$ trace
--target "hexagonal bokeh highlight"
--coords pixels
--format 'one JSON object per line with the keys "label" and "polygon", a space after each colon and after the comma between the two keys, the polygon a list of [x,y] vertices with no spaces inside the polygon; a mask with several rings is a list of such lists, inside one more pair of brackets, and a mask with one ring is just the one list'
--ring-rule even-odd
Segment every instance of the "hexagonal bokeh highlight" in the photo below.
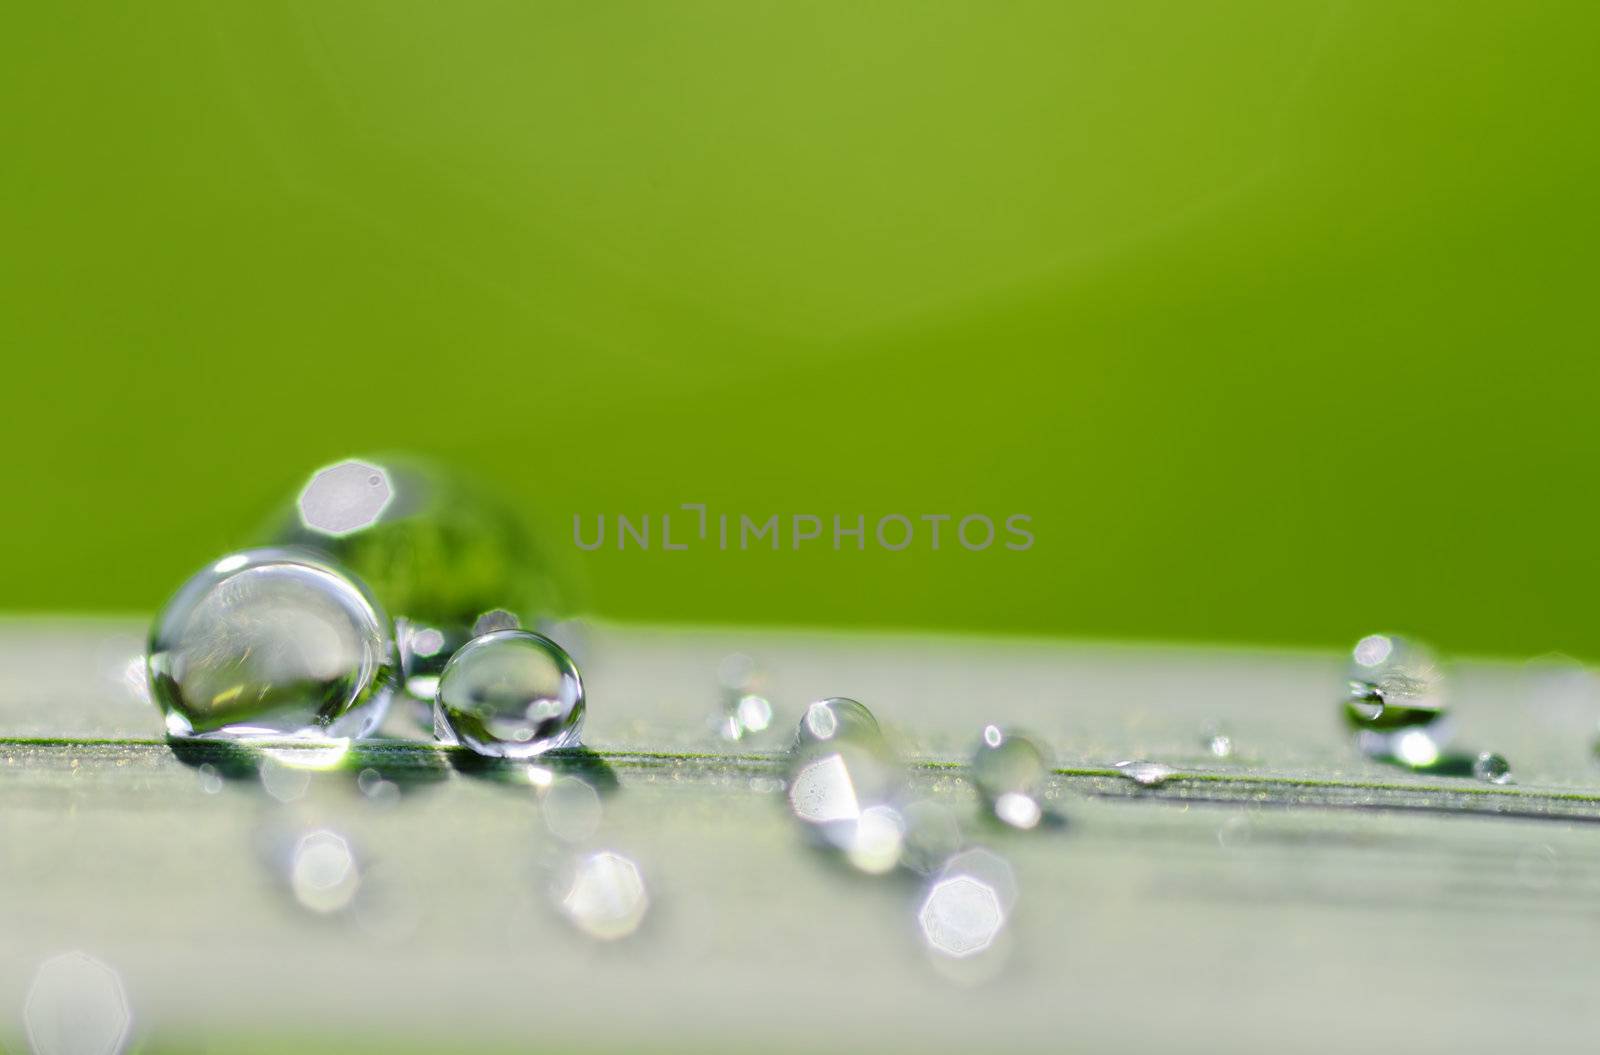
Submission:
{"label": "hexagonal bokeh highlight", "polygon": [[393,498],[395,492],[384,468],[356,460],[349,460],[316,472],[298,499],[299,518],[307,528],[331,536],[345,536],[376,524]]}
{"label": "hexagonal bokeh highlight", "polygon": [[79,950],[49,958],[38,968],[24,1005],[24,1022],[31,1049],[37,1055],[118,1055],[126,1049],[133,1018],[120,977],[110,966]]}

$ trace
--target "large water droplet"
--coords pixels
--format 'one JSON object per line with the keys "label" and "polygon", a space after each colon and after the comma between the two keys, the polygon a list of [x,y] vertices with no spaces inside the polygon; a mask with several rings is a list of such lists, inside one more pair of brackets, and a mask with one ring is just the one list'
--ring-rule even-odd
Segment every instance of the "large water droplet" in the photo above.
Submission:
{"label": "large water droplet", "polygon": [[332,565],[308,553],[282,549],[262,549],[236,554],[208,566],[188,581],[162,611],[152,629],[148,659],[152,697],[164,713],[169,734],[176,737],[221,737],[238,739],[339,738],[366,735],[381,719],[394,687],[395,655],[386,617],[365,587]]}
{"label": "large water droplet", "polygon": [[524,758],[577,743],[586,711],[580,672],[566,652],[546,637],[527,631],[505,629],[473,639],[453,656],[440,675],[434,715],[454,740],[483,755]]}
{"label": "large water droplet", "polygon": [[869,711],[856,701],[835,699],[812,704],[806,711],[789,763],[787,789],[791,812],[819,842],[842,852],[848,863],[872,875],[887,872],[898,863],[906,826],[895,804],[904,773]]}
{"label": "large water droplet", "polygon": [[990,725],[985,727],[972,759],[971,775],[981,798],[996,818],[1013,827],[1027,830],[1036,827],[1044,815],[1040,793],[1051,768],[1048,752],[1039,742],[1029,736]]}
{"label": "large water droplet", "polygon": [[1343,710],[1346,721],[1357,734],[1358,747],[1371,757],[1421,769],[1438,764],[1454,730],[1446,707],[1444,678],[1439,664],[1428,647],[1395,635],[1375,634],[1362,638],[1353,649]]}
{"label": "large water droplet", "polygon": [[1511,767],[1504,756],[1493,752],[1482,752],[1475,759],[1473,765],[1473,775],[1480,780],[1501,785],[1510,783],[1512,779]]}

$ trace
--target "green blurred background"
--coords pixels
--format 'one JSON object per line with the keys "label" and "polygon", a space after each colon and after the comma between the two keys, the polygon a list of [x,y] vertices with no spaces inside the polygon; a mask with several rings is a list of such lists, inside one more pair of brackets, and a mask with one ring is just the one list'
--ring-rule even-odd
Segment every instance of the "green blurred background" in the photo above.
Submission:
{"label": "green blurred background", "polygon": [[696,500],[733,513],[1033,515],[1032,551],[597,552],[586,563],[594,609],[635,619],[901,626],[1116,637],[1336,645],[1377,626],[1410,629],[1454,650],[1600,656],[1592,467],[1597,457],[1597,5],[1591,2],[1223,2],[869,3],[226,2],[19,4],[0,33],[0,343],[7,357],[0,422],[10,497],[0,532],[0,608],[18,611],[149,611],[197,564],[237,541],[316,466],[355,451],[406,449],[458,463],[505,491],[570,550],[572,514],[659,513]]}

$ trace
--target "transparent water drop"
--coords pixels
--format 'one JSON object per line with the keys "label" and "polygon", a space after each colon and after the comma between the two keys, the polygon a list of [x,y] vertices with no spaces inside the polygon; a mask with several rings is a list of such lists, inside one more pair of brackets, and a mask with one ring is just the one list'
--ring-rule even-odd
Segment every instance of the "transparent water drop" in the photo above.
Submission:
{"label": "transparent water drop", "polygon": [[1443,672],[1431,651],[1419,643],[1394,635],[1375,634],[1363,638],[1354,646],[1348,677],[1346,716],[1355,728],[1382,732],[1426,725],[1444,716],[1445,708]]}
{"label": "transparent water drop", "polygon": [[381,721],[394,687],[396,656],[386,616],[363,585],[313,554],[282,549],[259,549],[226,557],[194,575],[163,609],[152,628],[148,656],[151,692],[171,736],[240,739],[335,739],[364,736]]}
{"label": "transparent water drop", "polygon": [[1231,736],[1222,730],[1214,729],[1207,733],[1204,739],[1204,747],[1214,758],[1223,759],[1231,757],[1234,751],[1234,744]]}
{"label": "transparent water drop", "polygon": [[985,727],[971,761],[971,776],[982,800],[996,818],[1013,827],[1024,829],[1036,827],[1044,815],[1040,793],[1052,767],[1049,754],[1042,744],[1027,735],[990,725]]}
{"label": "transparent water drop", "polygon": [[1475,759],[1473,765],[1473,774],[1477,779],[1494,784],[1502,785],[1510,783],[1512,779],[1511,767],[1503,755],[1492,752],[1481,752]]}
{"label": "transparent water drop", "polygon": [[290,887],[297,902],[307,910],[319,914],[329,914],[341,911],[352,903],[361,885],[361,877],[354,853],[344,837],[329,830],[316,830],[305,835],[294,848],[290,865]]}
{"label": "transparent water drop", "polygon": [[811,703],[806,709],[799,724],[796,741],[802,747],[840,741],[882,741],[882,733],[876,718],[866,706],[855,700],[847,698],[828,698]]}
{"label": "transparent water drop", "polygon": [[482,755],[525,758],[577,743],[585,715],[585,700],[579,671],[566,652],[549,639],[528,631],[504,629],[473,639],[453,656],[441,674],[435,704],[435,719],[448,729],[453,740]]}
{"label": "transparent water drop", "polygon": [[52,957],[39,966],[23,1005],[23,1017],[30,1046],[35,1055],[119,1055],[127,1048],[133,1018],[121,978],[113,968],[86,953],[77,951]]}
{"label": "transparent water drop", "polygon": [[454,653],[471,637],[462,627],[441,627],[425,625],[403,618],[396,620],[395,629],[403,688],[407,696],[430,707],[437,690],[439,675]]}
{"label": "transparent water drop", "polygon": [[1161,763],[1139,760],[1117,762],[1114,767],[1123,776],[1143,786],[1158,786],[1178,775],[1178,771],[1172,767]]}
{"label": "transparent water drop", "polygon": [[774,709],[765,692],[766,676],[751,657],[740,652],[723,657],[717,668],[718,686],[721,706],[711,722],[724,741],[736,742],[759,734],[770,728]]}
{"label": "transparent water drop", "polygon": [[787,798],[792,814],[820,844],[840,851],[848,863],[870,874],[883,874],[898,862],[906,826],[896,807],[904,772],[867,708],[856,701],[833,699],[811,704],[801,722],[799,735],[790,756],[787,777]]}
{"label": "transparent water drop", "polygon": [[643,922],[649,907],[649,898],[641,871],[632,859],[613,851],[602,851],[583,858],[576,865],[570,881],[559,893],[559,908],[577,928],[592,938],[603,941],[617,940],[633,934]]}

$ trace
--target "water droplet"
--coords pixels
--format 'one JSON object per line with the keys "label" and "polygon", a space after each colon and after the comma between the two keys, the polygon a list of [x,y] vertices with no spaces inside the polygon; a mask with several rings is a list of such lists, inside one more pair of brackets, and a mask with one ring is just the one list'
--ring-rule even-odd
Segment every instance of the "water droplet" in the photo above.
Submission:
{"label": "water droplet", "polygon": [[1223,759],[1231,757],[1234,750],[1234,745],[1231,737],[1222,731],[1213,731],[1205,738],[1205,747],[1214,758]]}
{"label": "water droplet", "polygon": [[854,740],[881,739],[882,734],[877,720],[863,704],[849,698],[830,698],[814,702],[807,707],[799,725],[797,741],[801,746],[822,744],[838,740]]}
{"label": "water droplet", "polygon": [[589,783],[577,777],[563,776],[553,780],[544,792],[541,801],[541,812],[547,827],[554,836],[568,843],[581,843],[593,836],[602,820],[603,808],[599,795]]}
{"label": "water droplet", "polygon": [[527,526],[506,503],[460,476],[414,459],[387,457],[379,461],[349,459],[317,471],[270,532],[278,543],[310,547],[328,555],[362,579],[391,614],[444,633],[448,651],[468,640],[473,622],[482,614],[501,607],[530,619],[557,615],[571,608],[570,590],[559,579],[561,549],[536,547]]}
{"label": "water droplet", "polygon": [[1178,771],[1164,764],[1147,761],[1137,760],[1117,762],[1114,767],[1125,777],[1143,786],[1158,786],[1178,775]]}
{"label": "water droplet", "polygon": [[403,686],[407,696],[430,706],[437,691],[439,675],[454,653],[470,638],[462,627],[443,628],[419,624],[403,618],[396,620],[396,635]]}
{"label": "water droplet", "polygon": [[990,725],[985,727],[972,759],[971,775],[979,794],[994,816],[1012,827],[1030,829],[1038,825],[1043,816],[1040,791],[1051,769],[1051,761],[1045,748],[1030,736]]}
{"label": "water droplet", "polygon": [[790,758],[787,786],[790,811],[820,843],[840,851],[850,864],[870,874],[882,874],[898,863],[905,825],[894,805],[904,774],[869,711],[856,701],[829,700],[811,704],[802,720],[799,736]]}
{"label": "water droplet", "polygon": [[627,937],[638,929],[648,911],[649,899],[640,869],[632,859],[612,851],[603,851],[584,858],[577,863],[570,882],[560,894],[559,907],[580,931],[598,940],[609,941]]}
{"label": "water droplet", "polygon": [[1511,767],[1503,756],[1493,752],[1482,752],[1475,758],[1473,766],[1473,775],[1480,780],[1501,785],[1510,783],[1512,779]]}
{"label": "water droplet", "polygon": [[[1387,733],[1429,725],[1445,717],[1444,680],[1441,668],[1430,650],[1419,643],[1393,635],[1370,635],[1361,639],[1353,649],[1345,705],[1345,716],[1351,727],[1361,731]],[[1434,739],[1442,744],[1444,739],[1436,735]]]}
{"label": "water droplet", "polygon": [[579,672],[569,656],[554,642],[530,631],[504,630],[473,639],[453,656],[441,675],[435,707],[436,719],[446,726],[455,740],[483,755],[524,758],[577,743],[585,715],[585,700]]}
{"label": "water droplet", "polygon": [[36,1055],[120,1055],[126,1048],[133,1019],[122,981],[114,969],[84,952],[72,952],[50,958],[39,966],[22,1009],[30,1046]]}
{"label": "water droplet", "polygon": [[290,869],[290,887],[300,906],[314,913],[328,914],[340,911],[351,903],[360,887],[361,879],[355,857],[348,843],[342,836],[328,830],[317,830],[305,835],[298,843],[293,852]]}
{"label": "water droplet", "polygon": [[174,737],[206,736],[239,739],[329,739],[365,735],[381,720],[392,692],[395,656],[386,618],[366,589],[334,567],[309,554],[279,549],[243,552],[220,574],[212,565],[190,579],[164,609],[153,627],[148,657],[152,696],[165,715],[167,732]]}

